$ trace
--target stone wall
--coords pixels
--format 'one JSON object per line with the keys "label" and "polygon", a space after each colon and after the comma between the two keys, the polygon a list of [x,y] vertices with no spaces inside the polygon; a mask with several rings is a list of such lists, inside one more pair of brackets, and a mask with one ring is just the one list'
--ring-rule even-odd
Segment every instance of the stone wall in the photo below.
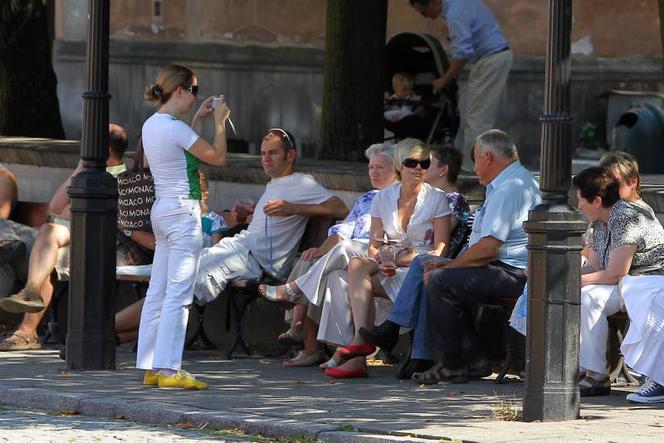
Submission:
{"label": "stone wall", "polygon": [[[237,45],[256,45],[279,47],[302,47],[323,48],[325,32],[325,0],[112,0],[111,5],[111,37],[116,40],[191,43],[223,43]],[[657,0],[584,0],[574,2],[573,53],[598,57],[657,56],[661,54]],[[497,18],[517,55],[545,56],[548,0],[484,0]],[[427,20],[418,15],[409,5],[408,0],[389,0],[387,30],[388,39],[399,32],[429,32],[445,42],[446,30],[440,20]],[[63,40],[80,41],[85,38],[87,0],[56,0],[56,37]],[[153,14],[155,2],[161,4],[162,16],[158,17]]]}
{"label": "stone wall", "polygon": [[[110,72],[110,120],[128,127],[132,140],[138,137],[142,123],[152,111],[142,100],[143,87],[153,79],[160,66],[174,61],[189,64],[198,75],[202,95],[225,94],[232,109],[232,117],[239,132],[238,137],[249,142],[249,152],[256,153],[262,135],[267,128],[281,126],[291,129],[299,143],[304,157],[313,155],[320,131],[323,79],[322,70],[323,50],[308,48],[271,48],[251,46],[245,47],[218,44],[198,45],[193,44],[137,43],[113,41],[111,45]],[[653,58],[608,59],[577,56],[573,60],[573,82],[572,107],[574,118],[573,133],[577,135],[583,122],[591,121],[599,127],[599,134],[605,133],[606,101],[600,94],[616,89],[651,91],[664,91],[661,75],[661,59]],[[544,57],[516,57],[506,91],[503,95],[496,124],[513,134],[522,151],[524,161],[533,167],[538,165],[540,132],[539,117],[543,107]],[[53,49],[62,117],[67,138],[80,139],[85,47],[83,43],[58,41]],[[209,139],[212,135],[209,126],[204,133]]]}
{"label": "stone wall", "polygon": [[[322,75],[325,15],[325,0],[114,0],[111,4],[111,55],[110,64],[111,120],[127,126],[133,139],[137,137],[142,123],[151,111],[142,101],[143,87],[153,79],[159,67],[172,62],[187,64],[197,72],[203,95],[224,93],[231,107],[240,138],[248,143],[250,152],[255,153],[265,128],[281,126],[291,129],[299,141],[303,157],[313,155],[319,137],[323,86]],[[605,134],[606,102],[601,94],[614,89],[630,89],[640,91],[662,91],[659,25],[656,0],[585,0],[574,3],[573,46],[573,94],[574,134],[578,134],[582,123],[589,121],[597,125],[601,134]],[[498,19],[516,55],[508,86],[501,103],[497,125],[513,134],[522,151],[524,162],[536,167],[538,163],[540,128],[538,120],[543,106],[544,60],[546,45],[548,0],[485,0]],[[86,0],[57,0],[54,58],[62,116],[67,138],[80,138],[87,6]],[[428,32],[446,43],[446,30],[441,20],[425,20],[410,8],[407,0],[389,0],[387,37],[407,31]],[[157,19],[153,13],[154,2],[161,4],[162,16]],[[211,136],[209,127],[205,134]]]}

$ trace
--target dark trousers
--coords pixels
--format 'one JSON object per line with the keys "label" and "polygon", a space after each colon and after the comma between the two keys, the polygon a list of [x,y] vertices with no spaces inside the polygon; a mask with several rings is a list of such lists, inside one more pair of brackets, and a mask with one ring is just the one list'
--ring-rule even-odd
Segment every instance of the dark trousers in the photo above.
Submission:
{"label": "dark trousers", "polygon": [[479,305],[494,297],[509,298],[517,298],[523,290],[526,280],[523,270],[496,261],[484,267],[472,268],[444,268],[434,271],[430,277],[427,287],[428,307],[428,329],[435,337],[436,342],[433,350],[440,351],[446,354],[461,354],[464,336],[469,330],[467,323],[468,314],[476,311]]}

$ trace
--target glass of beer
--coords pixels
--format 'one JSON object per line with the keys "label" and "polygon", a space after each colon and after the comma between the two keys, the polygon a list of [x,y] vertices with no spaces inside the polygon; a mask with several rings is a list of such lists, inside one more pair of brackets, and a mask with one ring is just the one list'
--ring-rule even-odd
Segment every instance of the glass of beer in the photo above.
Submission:
{"label": "glass of beer", "polygon": [[248,217],[253,214],[254,210],[255,203],[251,198],[239,199],[235,204],[236,215],[236,219],[239,224],[243,224],[247,223]]}
{"label": "glass of beer", "polygon": [[383,273],[384,275],[391,276],[395,275],[397,267],[396,264],[396,254],[397,250],[395,246],[390,244],[385,244],[379,248],[379,255],[381,262],[379,268],[379,272]]}

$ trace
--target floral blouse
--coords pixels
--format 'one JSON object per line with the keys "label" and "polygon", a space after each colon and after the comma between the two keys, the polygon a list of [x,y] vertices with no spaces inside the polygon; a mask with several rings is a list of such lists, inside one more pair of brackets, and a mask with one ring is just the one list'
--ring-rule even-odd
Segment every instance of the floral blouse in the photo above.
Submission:
{"label": "floral blouse", "polygon": [[448,203],[452,212],[452,216],[458,220],[457,224],[450,235],[448,251],[448,256],[458,251],[464,239],[466,234],[470,229],[467,224],[470,216],[470,210],[468,202],[463,195],[457,192],[447,194]]}
{"label": "floral blouse", "polygon": [[380,191],[376,190],[372,190],[360,196],[346,218],[341,222],[331,227],[328,232],[328,236],[337,235],[343,239],[369,239],[369,234],[371,219],[369,212],[371,208],[372,202],[375,196]]}
{"label": "floral blouse", "polygon": [[592,222],[592,248],[599,255],[600,269],[606,269],[611,251],[616,248],[625,245],[636,245],[637,249],[634,255],[630,269],[630,274],[664,274],[664,229],[657,219],[651,207],[641,200],[634,202],[619,200],[612,208],[607,222],[599,221]]}

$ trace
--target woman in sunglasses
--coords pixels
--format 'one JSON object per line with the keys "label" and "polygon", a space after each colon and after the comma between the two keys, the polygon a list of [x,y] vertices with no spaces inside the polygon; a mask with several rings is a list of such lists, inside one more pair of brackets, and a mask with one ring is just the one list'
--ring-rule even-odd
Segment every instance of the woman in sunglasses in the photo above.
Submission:
{"label": "woman in sunglasses", "polygon": [[[159,71],[155,84],[146,86],[144,98],[158,109],[141,127],[144,150],[154,178],[155,197],[151,217],[156,243],[152,273],[140,322],[137,357],[137,368],[146,370],[143,384],[167,388],[204,389],[208,386],[181,369],[182,353],[188,316],[187,306],[192,303],[193,289],[202,243],[201,218],[201,192],[198,170],[201,162],[219,166],[224,165],[226,153],[225,123],[231,113],[221,96],[216,107],[212,105],[212,97],[205,99],[195,114],[190,127],[182,119],[196,102],[198,91],[197,78],[190,69],[178,65],[167,65]],[[215,137],[212,145],[196,133],[201,121],[214,114]]]}
{"label": "woman in sunglasses", "polygon": [[[421,141],[414,139],[405,139],[396,146],[395,163],[401,182],[381,190],[372,201],[369,251],[369,258],[359,257],[353,258],[348,267],[347,284],[354,329],[354,335],[350,343],[338,349],[333,358],[324,365],[326,374],[336,378],[365,377],[367,373],[366,366],[366,356],[374,352],[376,347],[368,342],[359,334],[359,330],[375,323],[375,313],[374,296],[394,301],[412,260],[419,254],[428,253],[435,255],[445,255],[449,241],[451,212],[445,192],[424,183],[424,177],[431,164],[429,149]],[[346,296],[346,293],[335,293],[334,296]]]}

